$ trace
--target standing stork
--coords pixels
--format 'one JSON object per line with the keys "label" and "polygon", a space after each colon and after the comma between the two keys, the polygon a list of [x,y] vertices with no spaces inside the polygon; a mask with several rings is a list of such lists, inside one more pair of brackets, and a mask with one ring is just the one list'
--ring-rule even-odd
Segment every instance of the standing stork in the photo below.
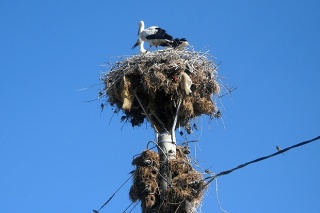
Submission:
{"label": "standing stork", "polygon": [[171,43],[173,42],[173,38],[171,35],[167,34],[165,30],[157,26],[152,26],[148,28],[145,29],[144,26],[144,22],[142,21],[140,21],[139,25],[139,29],[138,34],[139,38],[132,48],[133,49],[139,45],[140,43],[140,49],[141,47],[141,42],[144,41],[149,43],[150,44],[150,48],[148,50],[153,46],[157,47],[163,45],[168,44],[167,46]]}

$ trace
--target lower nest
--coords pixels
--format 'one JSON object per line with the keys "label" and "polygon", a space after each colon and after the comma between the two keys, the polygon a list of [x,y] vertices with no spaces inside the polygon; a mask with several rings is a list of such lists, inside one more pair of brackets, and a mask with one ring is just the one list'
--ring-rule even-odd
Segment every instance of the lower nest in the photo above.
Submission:
{"label": "lower nest", "polygon": [[181,146],[177,146],[178,153],[175,160],[169,160],[169,166],[172,178],[171,185],[166,193],[165,198],[160,202],[162,196],[164,196],[160,188],[161,182],[161,175],[159,174],[160,168],[159,169],[160,164],[158,154],[152,150],[145,151],[138,157],[133,160],[132,164],[136,166],[133,183],[129,193],[130,199],[134,202],[140,199],[143,212],[153,212],[154,209],[157,212],[194,212],[187,210],[191,208],[194,209],[199,205],[203,197],[203,191],[206,187],[205,183],[201,174],[192,168],[187,155],[187,149]]}

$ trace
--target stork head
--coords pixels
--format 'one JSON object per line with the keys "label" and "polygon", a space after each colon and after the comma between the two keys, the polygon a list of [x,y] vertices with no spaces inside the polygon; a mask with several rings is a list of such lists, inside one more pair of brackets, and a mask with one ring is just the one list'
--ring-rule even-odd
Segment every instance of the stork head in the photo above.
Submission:
{"label": "stork head", "polygon": [[180,38],[182,39],[176,38],[175,40],[174,38],[173,47],[179,50],[181,50],[188,46],[189,44],[186,38]]}
{"label": "stork head", "polygon": [[144,21],[141,20],[139,23],[139,27],[142,28],[144,28]]}
{"label": "stork head", "polygon": [[144,22],[142,21],[139,22],[139,26],[138,37],[139,35],[144,29]]}

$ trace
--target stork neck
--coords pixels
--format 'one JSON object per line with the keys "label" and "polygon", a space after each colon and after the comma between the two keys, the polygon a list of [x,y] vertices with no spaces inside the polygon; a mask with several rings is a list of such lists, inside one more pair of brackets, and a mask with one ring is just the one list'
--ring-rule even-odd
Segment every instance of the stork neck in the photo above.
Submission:
{"label": "stork neck", "polygon": [[144,30],[145,26],[144,27],[144,22],[142,21],[140,21],[139,32],[140,33]]}

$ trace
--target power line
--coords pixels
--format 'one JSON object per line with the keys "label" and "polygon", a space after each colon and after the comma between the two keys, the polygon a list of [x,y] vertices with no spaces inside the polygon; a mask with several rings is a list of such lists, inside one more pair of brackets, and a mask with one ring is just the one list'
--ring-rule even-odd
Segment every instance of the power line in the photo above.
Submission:
{"label": "power line", "polygon": [[[127,213],[127,211],[131,206],[131,205],[135,203],[136,202],[131,202],[131,203],[123,212],[123,213]],[[138,204],[141,202],[139,200],[132,208],[128,213],[130,213],[137,205]]]}
{"label": "power line", "polygon": [[[262,157],[256,159],[243,164],[241,164],[238,166],[228,170],[226,170],[217,174],[212,173],[212,175],[211,176],[204,179],[204,180],[208,180],[206,184],[207,185],[208,185],[214,180],[218,177],[221,176],[229,174],[234,171],[242,168],[249,165],[250,164],[256,163],[260,161],[265,160],[267,159],[283,153],[291,149],[299,147],[315,141],[320,139],[320,136],[319,136],[312,139],[299,143],[289,147],[285,148],[274,153],[266,156]],[[100,210],[110,202],[117,192],[131,179],[134,174],[133,172],[130,172],[131,176],[115,191],[112,195],[99,209],[99,210],[93,210],[94,213],[99,213]],[[136,206],[139,202],[137,202],[132,208],[130,211],[131,212]],[[132,202],[125,211],[126,212],[134,202]]]}
{"label": "power line", "polygon": [[94,213],[99,213],[99,212],[102,208],[108,204],[118,191],[131,179],[134,174],[133,171],[131,175],[120,187],[119,187],[107,201],[98,209],[100,210],[93,210]]}
{"label": "power line", "polygon": [[[134,208],[141,202],[139,200],[132,208],[128,213],[131,213]],[[125,213],[125,212],[124,211],[124,213]]]}
{"label": "power line", "polygon": [[244,167],[250,164],[252,164],[275,156],[285,152],[291,149],[313,142],[320,139],[320,136],[319,136],[312,139],[299,143],[281,150],[275,153],[262,157],[259,158],[248,162],[240,165],[236,167],[219,173],[215,175],[213,175],[209,177],[204,179],[205,180],[209,179],[209,180],[206,185],[209,185],[216,177],[226,175],[236,170]]}

